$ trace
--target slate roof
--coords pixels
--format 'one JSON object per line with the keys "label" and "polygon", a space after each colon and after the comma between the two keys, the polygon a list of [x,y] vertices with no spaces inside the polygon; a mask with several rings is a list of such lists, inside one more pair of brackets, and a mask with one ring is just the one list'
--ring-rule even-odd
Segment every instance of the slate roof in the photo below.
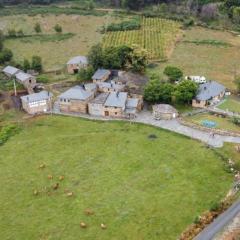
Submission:
{"label": "slate roof", "polygon": [[28,95],[22,96],[21,99],[22,101],[29,102],[34,102],[44,100],[46,100],[52,97],[53,95],[53,94],[44,90],[45,91],[41,91],[41,92]]}
{"label": "slate roof", "polygon": [[123,90],[125,86],[122,84],[117,84],[113,82],[102,82],[98,83],[98,86],[101,88],[107,88],[120,91],[121,90]]}
{"label": "slate roof", "polygon": [[86,83],[88,84],[84,84],[84,86],[85,90],[89,91],[93,91],[97,89],[97,85],[94,83]]}
{"label": "slate roof", "polygon": [[109,75],[112,73],[108,70],[104,69],[98,69],[92,77],[92,79],[95,79],[100,80],[107,75]]}
{"label": "slate roof", "polygon": [[134,98],[130,98],[126,100],[128,101],[127,102],[126,107],[129,108],[137,108],[139,100],[140,99]]}
{"label": "slate roof", "polygon": [[5,67],[2,71],[4,72],[2,73],[8,74],[13,76],[14,75],[19,71],[20,71],[20,69],[10,66]]}
{"label": "slate roof", "polygon": [[165,114],[172,113],[178,113],[176,109],[172,106],[168,104],[156,104],[158,105],[153,105],[153,111],[156,112],[154,111]]}
{"label": "slate roof", "polygon": [[96,98],[91,101],[90,102],[90,103],[95,104],[104,104],[106,101],[109,95],[109,93],[102,93],[100,94],[96,97]]}
{"label": "slate roof", "polygon": [[30,78],[34,77],[33,76],[29,74],[22,72],[20,72],[16,74],[16,79],[22,82],[23,82],[29,79]]}
{"label": "slate roof", "polygon": [[83,56],[78,56],[74,57],[67,62],[67,64],[88,64],[88,60],[87,57]]}
{"label": "slate roof", "polygon": [[65,92],[61,94],[58,98],[67,99],[81,100],[85,100],[91,96],[93,95],[93,93],[85,90],[80,86],[75,86],[71,88]]}
{"label": "slate roof", "polygon": [[226,90],[225,86],[215,81],[210,81],[208,82],[203,84],[199,86],[198,93],[196,97],[197,100],[202,101],[209,100],[219,95]]}
{"label": "slate roof", "polygon": [[127,93],[125,92],[113,92],[111,93],[110,93],[104,105],[104,106],[109,107],[118,107],[123,108],[125,109],[127,98]]}

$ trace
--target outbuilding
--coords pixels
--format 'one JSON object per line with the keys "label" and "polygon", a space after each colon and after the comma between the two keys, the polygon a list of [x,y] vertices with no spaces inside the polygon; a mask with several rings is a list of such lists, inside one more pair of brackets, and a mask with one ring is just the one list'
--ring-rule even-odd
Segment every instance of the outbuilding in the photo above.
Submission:
{"label": "outbuilding", "polygon": [[25,88],[29,89],[33,89],[36,85],[36,78],[33,76],[29,74],[23,72],[19,72],[15,75],[16,77],[16,79],[19,83],[24,85],[25,87]]}
{"label": "outbuilding", "polygon": [[94,74],[92,77],[93,82],[95,83],[104,82],[108,80],[111,74],[111,71],[104,69],[98,69]]}
{"label": "outbuilding", "polygon": [[85,68],[88,66],[88,61],[87,57],[83,56],[77,56],[75,57],[74,57],[67,62],[67,70],[69,74],[71,74],[78,73],[80,69]]}
{"label": "outbuilding", "polygon": [[41,91],[41,92],[28,95],[24,96],[21,97],[22,106],[25,111],[30,114],[34,114],[45,113],[51,110],[52,104],[52,93],[45,91]]}
{"label": "outbuilding", "polygon": [[105,112],[104,111],[104,105],[109,95],[109,93],[102,93],[100,94],[94,99],[89,102],[88,107],[89,114],[95,116],[104,116]]}
{"label": "outbuilding", "polygon": [[6,66],[8,67],[5,67],[2,71],[6,76],[10,78],[14,77],[17,73],[21,72],[21,70],[17,68],[10,66]]}
{"label": "outbuilding", "polygon": [[179,114],[178,115],[178,111],[172,106],[167,104],[158,104],[153,106],[153,115],[156,120],[169,120],[177,118]]}

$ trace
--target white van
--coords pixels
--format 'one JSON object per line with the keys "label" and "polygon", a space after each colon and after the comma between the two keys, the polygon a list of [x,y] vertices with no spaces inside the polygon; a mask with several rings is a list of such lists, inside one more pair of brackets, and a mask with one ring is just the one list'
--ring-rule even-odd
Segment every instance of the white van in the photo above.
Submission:
{"label": "white van", "polygon": [[203,84],[207,82],[206,78],[203,76],[187,76],[186,75],[185,80],[189,80],[194,81],[194,82],[199,84]]}

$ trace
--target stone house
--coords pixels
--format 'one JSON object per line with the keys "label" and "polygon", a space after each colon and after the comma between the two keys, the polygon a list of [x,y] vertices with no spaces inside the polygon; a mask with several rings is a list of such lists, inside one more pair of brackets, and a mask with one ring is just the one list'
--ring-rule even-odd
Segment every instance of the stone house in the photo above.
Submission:
{"label": "stone house", "polygon": [[102,93],[100,94],[94,99],[89,102],[88,107],[89,114],[95,116],[104,116],[105,114],[105,109],[104,105],[109,95],[109,93]]}
{"label": "stone house", "polygon": [[153,115],[156,120],[169,120],[177,118],[179,114],[178,115],[178,111],[175,108],[170,105],[166,104],[158,104],[153,106]]}
{"label": "stone house", "polygon": [[80,86],[75,86],[63,93],[58,97],[59,109],[61,112],[70,113],[87,113],[88,111],[88,104],[94,97],[94,92],[87,91]]}
{"label": "stone house", "polygon": [[18,83],[23,84],[25,88],[29,89],[33,89],[36,85],[36,78],[33,76],[29,74],[23,72],[19,72],[15,75],[17,82],[20,82]]}
{"label": "stone house", "polygon": [[125,92],[111,92],[106,100],[106,101],[104,104],[104,116],[108,117],[116,117],[120,118],[125,117],[125,112],[127,100],[127,93]]}
{"label": "stone house", "polygon": [[111,74],[111,71],[104,69],[98,69],[94,74],[92,77],[93,82],[95,83],[104,82],[108,80]]}
{"label": "stone house", "polygon": [[77,56],[75,57],[74,57],[67,62],[67,70],[69,74],[74,74],[78,73],[80,69],[85,68],[88,66],[88,61],[87,57],[83,56]]}
{"label": "stone house", "polygon": [[41,91],[41,92],[28,95],[24,96],[21,97],[22,107],[27,113],[32,114],[46,113],[52,109],[52,93],[45,91]]}
{"label": "stone house", "polygon": [[221,84],[217,82],[213,81],[209,81],[209,82],[203,84],[199,86],[197,96],[192,101],[192,105],[193,107],[204,108],[210,105],[213,105],[217,103],[225,96],[226,88]]}
{"label": "stone house", "polygon": [[128,98],[126,103],[126,107],[125,114],[126,112],[126,117],[131,118],[131,117],[135,117],[137,112],[139,111],[139,104],[140,100],[137,98]]}
{"label": "stone house", "polygon": [[17,68],[10,66],[6,66],[8,67],[5,67],[2,71],[6,76],[10,78],[14,77],[17,73],[21,72],[21,70]]}
{"label": "stone house", "polygon": [[87,83],[83,85],[83,89],[87,90],[85,91],[93,92],[95,96],[97,93],[98,88],[97,84],[93,83]]}

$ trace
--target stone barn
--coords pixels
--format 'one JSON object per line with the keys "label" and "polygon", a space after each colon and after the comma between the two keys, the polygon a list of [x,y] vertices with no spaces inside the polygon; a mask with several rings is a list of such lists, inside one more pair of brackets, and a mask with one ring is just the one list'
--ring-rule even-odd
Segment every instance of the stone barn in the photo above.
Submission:
{"label": "stone barn", "polygon": [[89,114],[95,116],[104,116],[104,105],[109,95],[109,93],[102,93],[100,94],[94,99],[89,102],[88,106]]}
{"label": "stone barn", "polygon": [[94,97],[94,92],[87,91],[80,86],[75,86],[63,93],[58,97],[59,108],[61,112],[70,113],[87,113],[88,111],[88,104]]}
{"label": "stone barn", "polygon": [[170,105],[166,104],[158,104],[153,106],[153,115],[156,120],[169,120],[177,118],[179,114],[178,115],[178,111],[175,108]]}
{"label": "stone barn", "polygon": [[32,114],[46,113],[52,109],[52,93],[45,91],[41,91],[41,92],[28,95],[24,96],[21,97],[22,107],[27,113]]}
{"label": "stone barn", "polygon": [[104,82],[108,80],[111,74],[111,71],[104,69],[98,69],[92,77],[93,82],[95,83]]}
{"label": "stone barn", "polygon": [[5,67],[2,71],[6,76],[10,78],[14,77],[17,73],[21,72],[21,70],[17,68],[10,66],[6,66],[8,67]]}
{"label": "stone barn", "polygon": [[36,85],[36,78],[33,76],[29,74],[22,72],[17,73],[15,76],[18,83],[19,81],[19,83],[24,85],[25,88],[29,90],[34,88]]}
{"label": "stone barn", "polygon": [[67,70],[69,74],[74,74],[78,73],[80,69],[85,68],[88,66],[88,61],[87,57],[83,56],[77,56],[75,57],[74,57],[67,62]]}

